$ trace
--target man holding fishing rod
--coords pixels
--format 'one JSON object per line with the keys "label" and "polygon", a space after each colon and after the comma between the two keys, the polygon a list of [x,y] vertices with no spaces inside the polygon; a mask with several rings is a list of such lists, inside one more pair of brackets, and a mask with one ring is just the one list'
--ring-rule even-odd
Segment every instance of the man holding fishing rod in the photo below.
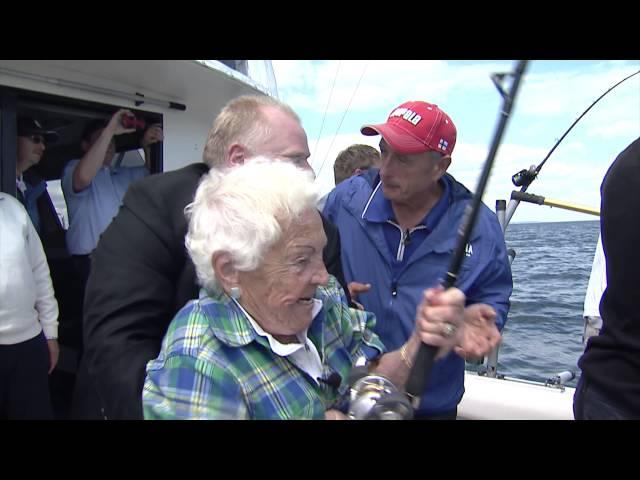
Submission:
{"label": "man holding fishing rod", "polygon": [[[343,269],[351,290],[368,311],[374,312],[377,318],[375,331],[389,350],[400,349],[403,359],[410,369],[419,344],[410,340],[415,312],[425,289],[442,283],[458,237],[458,230],[473,194],[446,172],[451,163],[457,135],[456,127],[450,117],[436,105],[420,101],[404,103],[391,111],[386,123],[362,126],[363,135],[380,135],[381,167],[343,181],[329,195],[323,213],[339,227],[341,239]],[[465,322],[460,333],[452,326],[442,333],[448,336],[458,335],[459,341],[455,350],[435,363],[415,415],[415,419],[456,419],[458,405],[464,393],[464,358],[484,356],[500,342],[500,331],[506,321],[512,287],[512,280],[503,234],[496,216],[482,204],[471,238],[465,248],[465,257],[456,285],[466,296]]]}

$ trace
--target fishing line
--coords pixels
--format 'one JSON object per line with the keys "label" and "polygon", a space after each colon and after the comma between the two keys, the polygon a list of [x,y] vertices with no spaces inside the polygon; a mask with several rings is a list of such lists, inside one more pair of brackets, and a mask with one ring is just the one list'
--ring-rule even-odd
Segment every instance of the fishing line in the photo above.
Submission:
{"label": "fishing line", "polygon": [[640,73],[640,69],[634,73],[626,77],[611,87],[599,97],[577,118],[551,149],[540,164],[531,172],[524,170],[516,174],[513,181],[516,186],[523,186],[521,192],[525,192],[528,187],[537,176],[543,166],[547,161],[551,155],[567,135],[582,118],[605,96],[614,89],[625,81]]}
{"label": "fishing line", "polygon": [[368,60],[365,65],[358,81],[352,95],[341,119],[335,134],[322,162],[321,166],[318,172],[317,176],[320,177],[320,174],[330,151],[340,130],[342,124],[348,112],[353,99],[358,89],[363,78],[369,63]]}
{"label": "fishing line", "polygon": [[[328,101],[326,105],[321,124],[320,132],[319,132],[314,149],[314,154],[316,154],[318,146],[323,130],[327,113],[332,97],[335,85],[338,75],[341,63],[339,59],[336,70]],[[318,175],[319,177],[319,172]]]}
{"label": "fishing line", "polygon": [[[614,89],[627,80],[640,73],[640,69],[634,73],[621,80],[607,90],[590,105],[572,124],[551,149],[540,164],[534,170],[533,166],[529,169],[523,169],[512,176],[512,182],[517,187],[521,187],[520,193],[526,192],[531,183],[536,179],[542,167],[547,161],[551,155],[567,135],[573,128],[600,100]],[[521,200],[512,198],[509,203],[506,209],[503,230],[505,230]]]}

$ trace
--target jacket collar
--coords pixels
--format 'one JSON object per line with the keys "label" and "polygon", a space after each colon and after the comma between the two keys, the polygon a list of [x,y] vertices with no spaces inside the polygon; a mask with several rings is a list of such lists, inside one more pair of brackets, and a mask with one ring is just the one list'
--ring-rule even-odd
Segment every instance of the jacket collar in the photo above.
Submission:
{"label": "jacket collar", "polygon": [[[470,191],[462,184],[456,181],[454,177],[447,173],[446,176],[451,188],[451,202],[445,213],[445,218],[439,222],[433,231],[414,253],[408,261],[407,266],[431,251],[442,252],[452,251],[455,247],[458,238],[457,229],[468,201],[472,198]],[[354,178],[351,182],[349,188],[345,193],[344,202],[345,208],[355,219],[380,252],[384,258],[389,258],[388,249],[382,228],[382,224],[368,221],[363,214],[373,195],[379,182],[379,174],[373,179]],[[475,240],[478,234],[475,228],[470,240]],[[456,222],[451,222],[449,218],[455,218]],[[366,182],[368,187],[363,186]]]}
{"label": "jacket collar", "polygon": [[[390,220],[395,221],[395,215],[391,201],[386,198],[383,193],[381,183],[378,177],[378,182],[371,194],[363,211],[361,216],[368,221],[373,222],[384,223]],[[446,175],[439,181],[443,188],[442,194],[434,206],[425,216],[421,221],[419,225],[424,225],[430,232],[434,231],[440,220],[452,202],[451,195],[451,186],[454,181],[452,177]]]}

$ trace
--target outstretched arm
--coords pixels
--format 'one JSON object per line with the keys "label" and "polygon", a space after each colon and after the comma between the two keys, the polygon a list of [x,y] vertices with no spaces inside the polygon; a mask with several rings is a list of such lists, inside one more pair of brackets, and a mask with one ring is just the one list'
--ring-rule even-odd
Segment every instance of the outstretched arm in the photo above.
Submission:
{"label": "outstretched arm", "polygon": [[135,131],[134,129],[127,129],[122,126],[122,116],[131,114],[130,110],[120,109],[111,118],[106,126],[97,138],[85,153],[75,167],[72,173],[72,183],[73,191],[76,193],[86,189],[91,183],[104,162],[105,155],[112,141],[114,136]]}
{"label": "outstretched arm", "polygon": [[458,288],[451,288],[445,291],[440,288],[425,290],[423,300],[416,310],[416,325],[413,334],[401,348],[381,356],[379,364],[372,370],[389,378],[398,388],[403,389],[408,379],[409,374],[422,343],[439,347],[436,359],[442,358],[456,345],[464,328],[464,306],[465,296]]}

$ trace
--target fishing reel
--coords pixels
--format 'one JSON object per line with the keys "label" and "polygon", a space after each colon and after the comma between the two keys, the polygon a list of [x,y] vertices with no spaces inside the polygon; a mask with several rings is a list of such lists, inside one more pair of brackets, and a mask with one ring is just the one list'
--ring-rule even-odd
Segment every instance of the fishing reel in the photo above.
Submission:
{"label": "fishing reel", "polygon": [[409,400],[405,394],[399,391],[391,381],[384,376],[370,373],[366,366],[357,366],[352,369],[349,379],[350,389],[350,399],[348,415],[350,419],[365,420],[409,420],[413,418],[413,409]]}
{"label": "fishing reel", "polygon": [[536,166],[532,165],[528,170],[524,169],[518,172],[512,176],[512,182],[516,187],[529,186],[537,176],[536,170]]}

